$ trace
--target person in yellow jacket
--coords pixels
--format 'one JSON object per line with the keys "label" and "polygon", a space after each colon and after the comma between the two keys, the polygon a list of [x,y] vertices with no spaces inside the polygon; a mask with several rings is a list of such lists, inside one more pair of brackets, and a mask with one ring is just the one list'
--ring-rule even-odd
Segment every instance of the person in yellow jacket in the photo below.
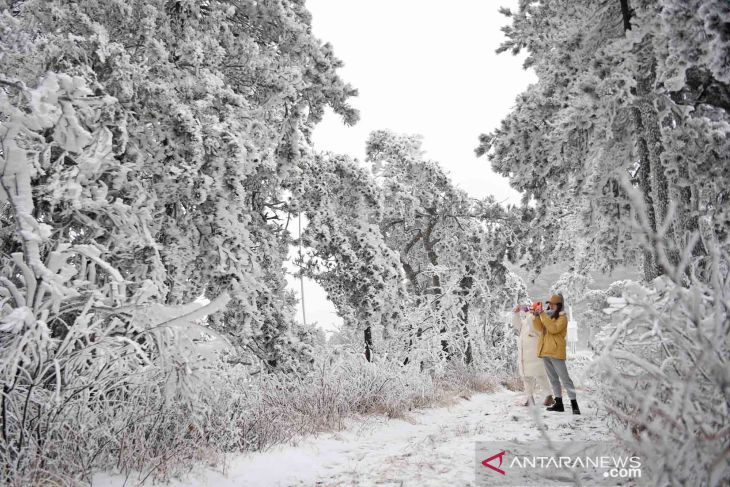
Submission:
{"label": "person in yellow jacket", "polygon": [[575,387],[566,367],[566,340],[568,321],[564,308],[564,303],[562,295],[552,295],[545,305],[545,310],[533,310],[533,328],[541,335],[538,341],[537,354],[542,359],[549,380],[553,389],[555,404],[547,408],[548,411],[564,411],[564,406],[562,401],[561,384],[565,387],[570,400],[573,414],[580,414],[576,396]]}

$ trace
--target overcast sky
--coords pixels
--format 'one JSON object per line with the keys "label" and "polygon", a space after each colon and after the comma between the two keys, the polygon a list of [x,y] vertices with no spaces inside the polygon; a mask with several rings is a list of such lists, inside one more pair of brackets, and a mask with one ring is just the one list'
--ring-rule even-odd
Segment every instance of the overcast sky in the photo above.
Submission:
{"label": "overcast sky", "polygon": [[[441,163],[456,184],[475,197],[493,195],[500,201],[518,203],[519,197],[503,177],[493,174],[485,158],[477,159],[474,154],[479,134],[492,131],[509,112],[517,95],[536,79],[533,73],[522,70],[523,57],[494,53],[504,37],[499,28],[510,20],[498,13],[498,6],[516,8],[517,0],[453,0],[449,2],[430,0],[306,0],[313,17],[313,29],[315,36],[334,45],[334,54],[346,64],[340,71],[341,77],[359,90],[359,95],[351,103],[360,110],[361,121],[353,127],[347,127],[330,110],[313,132],[314,149],[342,153],[363,160],[366,137],[372,130],[389,129],[397,132],[422,135],[427,156]],[[315,321],[329,331],[341,321],[321,290],[313,282],[304,282],[308,323]]]}

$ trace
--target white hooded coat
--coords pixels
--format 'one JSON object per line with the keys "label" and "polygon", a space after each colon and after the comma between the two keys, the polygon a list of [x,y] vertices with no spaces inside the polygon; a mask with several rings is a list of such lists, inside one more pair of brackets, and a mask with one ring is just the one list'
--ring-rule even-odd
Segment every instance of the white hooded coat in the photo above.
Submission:
{"label": "white hooded coat", "polygon": [[546,372],[543,364],[543,360],[537,356],[538,342],[540,335],[532,326],[532,314],[519,311],[519,313],[512,313],[512,324],[519,333],[518,342],[518,369],[521,377],[546,377]]}

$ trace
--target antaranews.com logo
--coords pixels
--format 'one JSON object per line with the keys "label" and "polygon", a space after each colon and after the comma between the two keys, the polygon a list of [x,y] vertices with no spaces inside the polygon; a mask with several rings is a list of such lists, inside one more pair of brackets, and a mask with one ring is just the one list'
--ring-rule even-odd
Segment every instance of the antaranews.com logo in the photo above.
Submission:
{"label": "antaranews.com logo", "polygon": [[587,485],[606,486],[626,485],[641,486],[642,466],[641,458],[628,452],[621,452],[616,445],[605,442],[557,442],[533,441],[524,443],[510,442],[477,442],[475,452],[476,486],[522,486],[571,485],[579,481]]}

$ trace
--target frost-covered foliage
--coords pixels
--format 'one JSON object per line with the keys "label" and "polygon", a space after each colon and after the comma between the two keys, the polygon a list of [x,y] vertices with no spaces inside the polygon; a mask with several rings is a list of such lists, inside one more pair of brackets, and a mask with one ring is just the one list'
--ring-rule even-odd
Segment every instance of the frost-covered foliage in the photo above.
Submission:
{"label": "frost-covered foliage", "polygon": [[[502,261],[515,240],[509,213],[492,199],[475,200],[455,186],[437,163],[424,159],[419,137],[394,134],[388,131],[376,131],[371,134],[366,145],[367,160],[381,189],[383,210],[380,225],[382,235],[388,247],[397,253],[404,273],[409,297],[403,313],[407,318],[398,331],[391,352],[400,355],[406,363],[412,360],[435,363],[455,357],[467,364],[474,362],[474,343],[483,344],[485,330],[500,343],[504,338],[493,333],[494,327],[502,325],[501,314],[505,301],[513,299],[512,292],[506,289],[506,270]],[[498,315],[497,324],[491,319]]]}
{"label": "frost-covered foliage", "polygon": [[[4,0],[0,2],[0,265],[0,378],[2,382],[2,481],[19,485],[47,482],[75,484],[101,468],[141,472],[142,477],[167,478],[193,460],[230,451],[260,448],[305,433],[335,427],[347,414],[379,412],[393,416],[440,400],[445,391],[490,390],[494,384],[451,357],[504,369],[504,346],[512,345],[498,311],[514,286],[506,284],[502,261],[511,241],[507,214],[492,200],[476,202],[454,187],[436,163],[425,161],[407,139],[383,132],[373,135],[368,152],[376,171],[342,156],[317,155],[309,146],[309,133],[328,105],[349,124],[359,116],[346,102],[356,92],[338,77],[339,60],[311,33],[310,16],[301,1],[81,0]],[[284,263],[293,240],[286,224],[300,212],[310,222],[301,240],[308,251],[300,263],[306,273],[321,283],[345,320],[347,339],[364,336],[369,364],[360,357],[362,341],[347,357],[330,361],[316,332],[293,322],[294,296],[286,290]],[[419,238],[409,246],[407,232],[418,232]]]}
{"label": "frost-covered foliage", "polygon": [[721,485],[730,475],[730,460],[728,456],[728,427],[730,423],[729,392],[730,324],[728,302],[730,291],[730,256],[727,245],[714,247],[706,258],[693,257],[694,241],[685,248],[679,266],[673,266],[669,260],[665,235],[652,231],[647,218],[643,198],[626,183],[625,188],[640,220],[634,222],[636,234],[643,237],[643,244],[650,247],[667,273],[643,284],[627,281],[614,283],[605,293],[589,293],[585,298],[594,304],[607,303],[606,313],[611,313],[610,321],[604,322],[594,342],[600,355],[593,368],[599,391],[616,425],[615,435],[640,455],[654,485]]}
{"label": "frost-covered foliage", "polygon": [[[277,212],[281,191],[301,153],[301,145],[328,104],[352,124],[358,113],[347,105],[347,98],[356,92],[335,75],[340,63],[329,48],[310,34],[310,15],[299,2],[136,0],[131,2],[87,0],[76,2],[29,0],[4,4],[0,18],[0,42],[6,87],[18,82],[34,87],[47,70],[83,79],[94,98],[118,100],[101,111],[99,124],[104,128],[96,138],[96,151],[83,156],[88,162],[77,161],[52,144],[43,157],[60,168],[56,173],[38,172],[33,182],[39,218],[46,218],[55,238],[104,245],[104,259],[121,272],[132,290],[144,285],[151,298],[172,305],[229,292],[232,299],[225,311],[212,317],[213,327],[230,335],[240,350],[271,367],[291,368],[298,361],[306,362],[309,346],[300,342],[292,328],[293,299],[286,293],[282,263],[288,252],[288,240]],[[81,177],[95,171],[96,185],[83,194]],[[85,121],[75,128],[83,138]],[[4,234],[2,240],[12,247],[12,238]],[[69,143],[87,143],[82,137]]]}
{"label": "frost-covered foliage", "polygon": [[[345,427],[348,419],[361,414],[381,414],[391,418],[407,418],[410,411],[417,408],[450,404],[459,396],[466,397],[476,392],[494,392],[498,387],[497,383],[486,374],[471,368],[452,366],[433,376],[421,373],[417,366],[405,367],[392,361],[377,359],[368,363],[360,352],[341,347],[336,347],[318,355],[314,366],[306,376],[271,374],[252,375],[240,366],[223,370],[211,379],[212,383],[206,402],[210,404],[209,412],[200,426],[201,436],[195,436],[202,446],[215,446],[215,450],[199,452],[199,456],[207,452],[206,459],[211,463],[217,460],[215,452],[259,451],[280,443],[295,442],[305,435],[325,431],[335,431]],[[130,471],[130,480],[144,478],[147,472]]]}
{"label": "frost-covered foliage", "polygon": [[423,159],[419,137],[396,135],[386,130],[371,133],[367,143],[367,165],[333,154],[309,154],[300,159],[296,167],[300,177],[287,186],[291,194],[282,209],[292,213],[300,211],[306,217],[307,227],[301,238],[305,251],[299,263],[305,273],[324,287],[344,321],[345,328],[340,338],[349,343],[360,342],[368,360],[375,354],[405,364],[415,362],[432,371],[441,370],[452,358],[470,365],[474,362],[501,370],[506,357],[502,346],[513,341],[503,333],[502,311],[506,302],[515,299],[515,275],[508,284],[503,260],[513,243],[512,215],[490,199],[480,201],[470,198],[453,184],[437,163]]}
{"label": "frost-covered foliage", "polygon": [[[57,483],[72,483],[98,467],[136,468],[162,476],[198,454],[217,437],[202,433],[214,405],[212,391],[226,371],[216,354],[224,348],[229,361],[249,364],[250,370],[302,371],[311,366],[314,331],[293,324],[294,299],[285,289],[283,264],[290,243],[279,208],[285,185],[299,174],[294,169],[311,128],[328,104],[350,124],[358,118],[346,100],[356,92],[335,74],[340,64],[329,48],[311,35],[310,16],[301,2],[147,0],[121,1],[2,0],[0,6],[0,278],[0,379],[2,383],[2,480],[23,485],[56,479]],[[193,302],[202,296],[211,302],[206,306]]]}
{"label": "frost-covered foliage", "polygon": [[618,426],[614,430],[623,441],[640,454],[655,485],[720,485],[730,477],[730,460],[728,456],[730,417],[730,368],[728,362],[730,355],[730,311],[727,305],[730,295],[729,256],[715,253],[709,282],[693,281],[689,287],[683,287],[666,276],[657,277],[650,285],[629,284],[624,292],[621,316],[601,344],[602,354],[595,367],[601,385],[599,392]]}
{"label": "frost-covered foliage", "polygon": [[[15,231],[6,235],[0,279],[0,365],[2,437],[0,444],[1,477],[4,482],[23,485],[43,483],[54,477],[62,485],[78,475],[88,475],[95,465],[116,463],[141,467],[154,458],[162,458],[171,443],[179,447],[171,456],[187,457],[186,430],[195,426],[202,416],[195,397],[207,387],[207,372],[215,366],[216,358],[194,342],[197,320],[224,307],[230,298],[224,293],[205,306],[166,306],[154,302],[154,283],[149,279],[132,285],[122,272],[107,261],[104,243],[87,243],[82,234],[91,230],[74,227],[59,206],[74,216],[95,207],[101,222],[122,220],[134,214],[132,207],[121,202],[106,205],[107,184],[119,176],[112,133],[103,123],[117,102],[109,96],[94,96],[83,78],[48,72],[33,90],[16,81],[0,94],[0,111],[3,115],[0,131],[0,203]],[[35,185],[39,178],[46,178],[48,185]],[[59,228],[56,218],[68,224]]]}
{"label": "frost-covered foliage", "polygon": [[[672,37],[668,36],[667,52],[668,66],[667,78],[676,80],[675,89],[683,89],[685,79],[689,81],[692,76],[687,74],[687,70],[707,70],[715,80],[724,83],[730,83],[730,38],[728,38],[727,30],[730,23],[730,5],[722,0],[663,0],[660,20],[663,31],[672,33]],[[711,92],[700,94],[719,103],[721,98],[713,98],[722,94],[715,91],[720,86],[714,86]],[[722,103],[728,103],[726,97]]]}
{"label": "frost-covered foliage", "polygon": [[583,300],[588,290],[588,286],[591,281],[590,276],[576,272],[565,272],[559,276],[557,280],[551,285],[550,290],[551,294],[562,294],[566,302],[576,304]]}
{"label": "frost-covered foliage", "polygon": [[[693,232],[701,235],[693,250],[695,256],[707,255],[715,240],[728,238],[727,188],[729,183],[730,85],[727,78],[727,31],[730,20],[727,2],[709,0],[687,1],[521,1],[518,12],[504,11],[513,21],[505,30],[508,39],[499,50],[529,53],[525,64],[536,71],[539,81],[517,98],[516,108],[494,133],[482,136],[478,154],[487,154],[495,170],[509,178],[514,187],[524,192],[525,202],[533,200],[536,208],[525,208],[526,216],[534,221],[528,233],[533,264],[555,257],[574,261],[578,273],[593,268],[609,270],[618,263],[642,263],[645,277],[649,280],[664,272],[650,249],[643,248],[632,232],[629,199],[620,182],[627,176],[642,193],[654,233],[666,223],[669,263],[676,265]],[[673,217],[668,221],[670,201],[677,203]],[[550,231],[544,226],[550,222],[561,222]]]}
{"label": "frost-covered foliage", "polygon": [[373,352],[372,334],[385,335],[402,321],[402,304],[405,298],[401,266],[397,253],[387,246],[379,227],[384,212],[381,191],[371,173],[362,165],[344,156],[324,154],[301,160],[298,169],[302,172],[299,180],[291,186],[291,197],[287,204],[288,212],[301,211],[308,223],[302,237],[302,243],[307,249],[300,262],[304,273],[323,286],[329,299],[333,302],[347,329],[364,336],[369,357]]}

